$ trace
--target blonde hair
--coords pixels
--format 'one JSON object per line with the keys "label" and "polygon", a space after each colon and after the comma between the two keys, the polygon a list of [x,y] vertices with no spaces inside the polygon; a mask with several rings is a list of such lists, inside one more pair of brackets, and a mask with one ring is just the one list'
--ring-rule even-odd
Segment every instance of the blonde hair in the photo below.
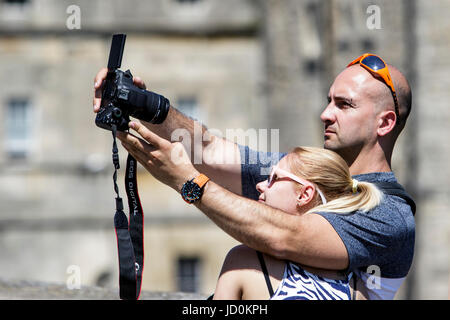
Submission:
{"label": "blonde hair", "polygon": [[286,156],[289,168],[292,173],[311,182],[323,192],[327,201],[326,205],[322,203],[316,192],[315,200],[318,205],[307,211],[307,213],[320,211],[324,212],[347,213],[359,210],[366,212],[378,205],[381,201],[383,196],[382,192],[372,183],[354,180],[351,176],[346,162],[336,153],[330,150],[311,147],[297,147]]}

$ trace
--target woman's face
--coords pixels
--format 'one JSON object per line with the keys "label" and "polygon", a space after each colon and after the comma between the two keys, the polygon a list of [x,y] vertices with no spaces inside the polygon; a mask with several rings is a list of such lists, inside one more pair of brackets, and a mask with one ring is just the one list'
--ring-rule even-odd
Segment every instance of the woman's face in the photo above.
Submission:
{"label": "woman's face", "polygon": [[[301,185],[288,177],[285,176],[281,173],[277,172],[274,176],[270,186],[267,180],[260,182],[255,186],[260,194],[258,201],[265,204],[292,214],[300,214],[301,210],[297,199],[301,192]],[[290,170],[287,165],[286,157],[283,157],[278,164],[278,167],[283,170],[290,172]]]}

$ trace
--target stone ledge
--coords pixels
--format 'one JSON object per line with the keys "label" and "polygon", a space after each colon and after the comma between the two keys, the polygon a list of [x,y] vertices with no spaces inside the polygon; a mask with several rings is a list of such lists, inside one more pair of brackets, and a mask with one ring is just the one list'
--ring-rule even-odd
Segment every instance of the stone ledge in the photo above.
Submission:
{"label": "stone ledge", "polygon": [[[57,283],[49,283],[33,281],[27,281],[21,280],[17,281],[0,279],[0,299],[21,300],[118,300],[119,296],[118,289],[95,287],[88,287],[84,286],[79,289],[69,290],[65,284]],[[177,292],[163,292],[141,291],[140,300],[205,300],[207,296],[193,293]]]}

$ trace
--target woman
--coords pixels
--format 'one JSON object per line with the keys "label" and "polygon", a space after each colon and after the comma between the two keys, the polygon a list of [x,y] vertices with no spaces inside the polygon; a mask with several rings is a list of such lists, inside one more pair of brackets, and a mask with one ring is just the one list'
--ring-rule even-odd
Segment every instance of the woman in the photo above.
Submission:
{"label": "woman", "polygon": [[[344,214],[357,210],[368,211],[380,203],[383,195],[373,184],[352,179],[347,165],[343,159],[333,151],[316,148],[304,147],[297,148],[280,160],[279,164],[273,168],[268,179],[258,184],[256,189],[260,192],[259,201],[265,204],[295,215],[311,214],[315,212],[326,211]],[[331,270],[322,270],[277,259],[260,253],[242,245],[234,248],[229,252],[224,262],[214,295],[214,299],[304,299],[309,300],[322,299],[342,299],[346,300],[356,296],[356,291],[351,288],[356,286],[349,281],[353,275]]]}

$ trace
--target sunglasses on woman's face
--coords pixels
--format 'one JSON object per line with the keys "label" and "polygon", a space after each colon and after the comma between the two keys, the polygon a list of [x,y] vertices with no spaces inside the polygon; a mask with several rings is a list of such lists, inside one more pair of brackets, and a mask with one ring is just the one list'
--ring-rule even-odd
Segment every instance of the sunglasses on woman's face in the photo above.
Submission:
{"label": "sunglasses on woman's face", "polygon": [[367,70],[373,74],[375,74],[382,78],[385,84],[389,87],[393,97],[394,101],[396,118],[397,118],[396,123],[397,125],[400,121],[399,108],[395,89],[386,63],[379,57],[372,54],[366,53],[351,62],[346,66],[349,67],[358,63]]}
{"label": "sunglasses on woman's face", "polygon": [[272,186],[274,182],[276,182],[278,178],[278,174],[284,175],[280,178],[286,178],[286,177],[302,185],[306,186],[310,186],[316,189],[321,199],[323,204],[327,203],[326,199],[324,195],[320,189],[312,184],[312,183],[293,174],[285,170],[281,169],[277,166],[273,166],[273,167],[269,176],[268,181],[268,187]]}

